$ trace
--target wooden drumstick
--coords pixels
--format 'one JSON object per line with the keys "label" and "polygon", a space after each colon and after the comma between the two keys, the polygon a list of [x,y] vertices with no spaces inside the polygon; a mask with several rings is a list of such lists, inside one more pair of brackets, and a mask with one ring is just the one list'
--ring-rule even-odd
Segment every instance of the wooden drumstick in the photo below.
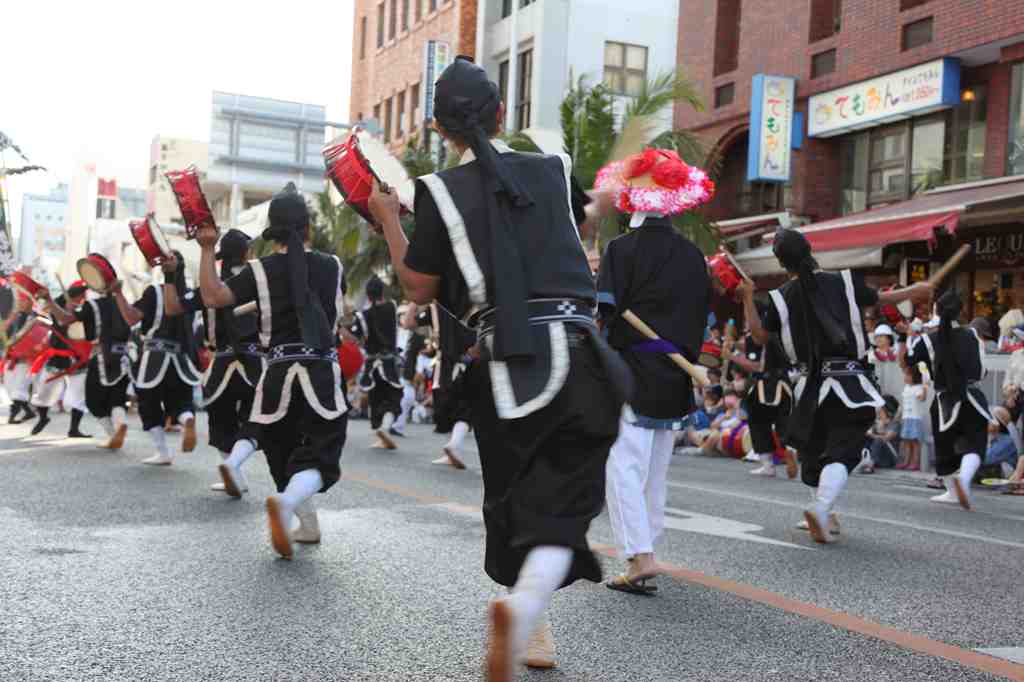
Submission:
{"label": "wooden drumstick", "polygon": [[[705,374],[679,353],[669,353],[668,356],[672,361],[689,374],[699,387],[705,387],[709,382]],[[635,315],[632,311],[627,310],[622,313],[621,317],[642,334],[649,339],[654,340],[660,340],[660,336],[642,320]]]}
{"label": "wooden drumstick", "polygon": [[936,271],[932,276],[928,278],[927,282],[932,288],[937,288],[943,279],[949,275],[970,252],[972,248],[970,244],[964,244],[955,252],[953,256]]}
{"label": "wooden drumstick", "polygon": [[257,308],[257,304],[255,300],[250,302],[236,307],[233,310],[234,316],[239,317],[256,312]]}

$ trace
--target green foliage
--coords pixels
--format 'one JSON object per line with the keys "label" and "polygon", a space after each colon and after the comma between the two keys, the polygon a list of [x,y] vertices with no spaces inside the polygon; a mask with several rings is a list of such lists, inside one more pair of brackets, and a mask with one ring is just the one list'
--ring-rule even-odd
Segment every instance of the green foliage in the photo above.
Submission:
{"label": "green foliage", "polygon": [[563,99],[560,108],[564,147],[573,160],[574,174],[582,187],[592,187],[598,170],[606,161],[616,134],[612,95],[606,86],[599,84],[592,87],[588,85],[585,78],[581,77]]}

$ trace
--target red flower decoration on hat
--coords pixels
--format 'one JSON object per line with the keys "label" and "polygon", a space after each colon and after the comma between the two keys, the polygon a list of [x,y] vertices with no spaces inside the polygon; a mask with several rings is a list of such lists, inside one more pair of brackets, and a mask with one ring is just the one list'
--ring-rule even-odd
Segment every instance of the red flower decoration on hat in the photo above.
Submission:
{"label": "red flower decoration on hat", "polygon": [[619,211],[627,213],[650,213],[667,216],[681,213],[701,205],[710,200],[715,190],[714,184],[700,168],[689,166],[672,150],[647,149],[626,159],[612,162],[600,169],[595,180],[595,188],[601,191],[612,192],[615,196],[615,206]]}

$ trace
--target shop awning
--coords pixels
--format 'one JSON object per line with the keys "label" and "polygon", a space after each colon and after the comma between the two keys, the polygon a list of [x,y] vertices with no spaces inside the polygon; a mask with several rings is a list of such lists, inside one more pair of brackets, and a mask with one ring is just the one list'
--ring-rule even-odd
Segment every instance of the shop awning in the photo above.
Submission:
{"label": "shop awning", "polygon": [[874,247],[914,241],[928,241],[934,239],[937,231],[944,230],[952,235],[961,223],[996,208],[1004,211],[1007,205],[1021,199],[1019,209],[1024,217],[1024,176],[1014,176],[930,190],[909,200],[883,207],[809,225],[799,228],[807,237],[816,252],[825,252]]}
{"label": "shop awning", "polygon": [[[883,246],[875,246],[823,252],[815,255],[822,269],[835,270],[849,268],[867,268],[880,267],[883,262]],[[751,277],[762,277],[786,274],[784,270],[773,254],[771,244],[735,255],[736,260],[747,275]]]}

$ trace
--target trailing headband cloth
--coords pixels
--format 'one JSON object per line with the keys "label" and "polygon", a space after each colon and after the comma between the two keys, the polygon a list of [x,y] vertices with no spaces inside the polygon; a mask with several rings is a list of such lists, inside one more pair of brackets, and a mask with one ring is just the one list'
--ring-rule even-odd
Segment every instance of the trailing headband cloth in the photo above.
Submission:
{"label": "trailing headband cloth", "polygon": [[[250,239],[247,234],[239,230],[232,228],[221,237],[218,252],[214,255],[221,263],[221,279],[225,281],[229,280],[237,269],[245,265],[245,257],[248,251]],[[217,334],[223,333],[225,338],[232,349],[236,358],[243,354],[243,350],[237,321],[234,314],[230,313],[219,316]],[[211,315],[216,319],[217,311],[210,310]]]}
{"label": "trailing headband cloth", "polygon": [[808,375],[806,383],[795,411],[797,418],[790,420],[789,441],[798,447],[805,445],[809,440],[819,399],[819,391],[822,381],[822,364],[821,333],[827,340],[833,353],[847,346],[847,340],[843,325],[836,317],[819,287],[814,273],[818,265],[812,254],[811,246],[804,235],[796,230],[778,229],[774,237],[773,253],[786,270],[798,274],[797,282],[802,309],[809,355],[807,359]]}
{"label": "trailing headband cloth", "polygon": [[513,207],[532,206],[533,200],[506,167],[492,146],[481,122],[494,120],[501,102],[497,86],[487,78],[486,72],[466,57],[459,56],[441,75],[436,84],[434,114],[443,129],[468,143],[480,165],[484,178],[484,185],[491,189],[484,196],[488,220],[491,230],[491,258],[494,271],[495,295],[498,322],[495,336],[494,357],[499,361],[509,357],[532,357],[534,353],[527,310],[528,288],[526,280],[527,269],[508,215],[508,208],[491,194],[504,193]]}
{"label": "trailing headband cloth", "polygon": [[329,325],[321,303],[309,288],[308,269],[304,241],[304,236],[309,224],[309,213],[305,201],[291,181],[272,200],[268,212],[269,225],[262,234],[263,239],[276,241],[287,245],[287,253],[291,300],[297,316],[304,344],[322,352],[333,349],[333,327]]}
{"label": "trailing headband cloth", "polygon": [[957,362],[954,350],[952,337],[953,323],[958,319],[962,306],[962,302],[954,287],[942,294],[936,303],[936,311],[941,319],[938,332],[939,345],[937,374],[941,376],[946,390],[958,399],[966,398],[967,386],[967,380]]}

